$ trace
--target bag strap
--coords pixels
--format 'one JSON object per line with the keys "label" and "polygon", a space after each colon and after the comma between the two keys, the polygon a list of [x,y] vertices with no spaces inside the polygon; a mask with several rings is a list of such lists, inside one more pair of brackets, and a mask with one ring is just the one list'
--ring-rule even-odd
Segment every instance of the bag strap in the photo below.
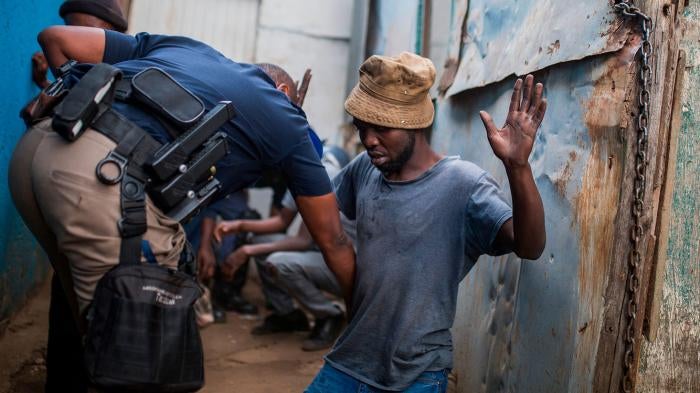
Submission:
{"label": "bag strap", "polygon": [[[117,224],[122,238],[120,249],[120,264],[131,265],[141,263],[141,244],[143,235],[147,229],[146,206],[146,186],[147,176],[142,168],[156,150],[160,148],[160,144],[151,137],[143,130],[119,113],[110,108],[105,110],[92,124],[93,128],[115,142],[117,146],[96,166],[96,176],[104,183],[114,185],[120,182],[120,201],[121,217]],[[118,169],[117,176],[109,176],[105,174],[104,169],[107,164],[115,165]]]}

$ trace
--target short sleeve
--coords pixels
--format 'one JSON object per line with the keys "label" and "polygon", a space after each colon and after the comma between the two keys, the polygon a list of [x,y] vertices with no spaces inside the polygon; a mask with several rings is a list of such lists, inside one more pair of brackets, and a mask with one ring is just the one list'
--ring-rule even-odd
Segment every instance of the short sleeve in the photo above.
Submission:
{"label": "short sleeve", "polygon": [[279,167],[285,176],[289,190],[295,197],[300,196],[320,196],[332,192],[331,183],[324,167],[321,163],[320,159],[309,137],[307,136],[291,150],[283,160],[279,163]]}
{"label": "short sleeve", "polygon": [[506,221],[512,217],[512,210],[497,183],[488,173],[484,172],[477,181],[473,187],[466,209],[466,229],[467,243],[474,249],[470,250],[477,256],[483,254],[496,255],[511,250],[495,250],[493,246],[494,241],[501,227]]}
{"label": "short sleeve", "polygon": [[143,39],[142,35],[136,37],[110,30],[105,30],[105,48],[103,58],[103,63],[114,64],[123,61],[133,59],[140,57],[141,48]]}
{"label": "short sleeve", "polygon": [[355,180],[353,175],[358,164],[362,156],[359,156],[349,164],[332,179],[336,195],[336,197],[340,211],[350,220],[356,220],[356,193]]}

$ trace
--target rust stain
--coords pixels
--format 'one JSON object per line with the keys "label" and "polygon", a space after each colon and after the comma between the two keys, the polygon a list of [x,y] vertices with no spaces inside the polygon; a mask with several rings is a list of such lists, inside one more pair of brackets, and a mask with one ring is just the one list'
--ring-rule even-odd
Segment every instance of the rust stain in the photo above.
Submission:
{"label": "rust stain", "polygon": [[[577,326],[584,326],[579,332],[591,328],[593,332],[599,332],[602,325],[603,298],[614,238],[614,223],[618,209],[619,196],[623,169],[621,165],[611,165],[610,156],[622,155],[624,147],[618,136],[624,110],[624,103],[627,87],[634,75],[629,73],[632,65],[626,47],[608,59],[603,67],[603,73],[597,78],[592,95],[585,105],[585,121],[590,137],[590,156],[585,164],[580,192],[574,197],[574,217],[579,233],[579,259],[578,272],[579,308]],[[594,348],[598,338],[595,334],[580,334],[576,344],[576,357],[580,359],[589,359],[577,363],[576,375],[589,375],[594,368],[591,348]]]}
{"label": "rust stain", "polygon": [[561,47],[561,45],[560,40],[556,40],[556,41],[548,46],[547,50],[547,54],[551,54],[549,55],[556,53]]}
{"label": "rust stain", "polygon": [[567,161],[561,175],[554,181],[554,186],[557,192],[560,196],[565,197],[566,195],[566,187],[570,179],[573,172],[572,165],[572,161]]}
{"label": "rust stain", "polygon": [[579,333],[582,333],[588,328],[589,324],[588,322],[585,322],[583,326],[580,328],[578,330]]}
{"label": "rust stain", "polygon": [[554,186],[557,192],[562,198],[566,198],[566,188],[570,180],[573,173],[573,163],[577,160],[578,156],[576,151],[571,150],[568,155],[569,158],[564,167],[560,175],[554,181]]}
{"label": "rust stain", "polygon": [[443,73],[438,86],[438,90],[441,95],[444,95],[445,93],[454,82],[457,72],[459,65],[459,60],[455,58],[448,58],[445,63]]}

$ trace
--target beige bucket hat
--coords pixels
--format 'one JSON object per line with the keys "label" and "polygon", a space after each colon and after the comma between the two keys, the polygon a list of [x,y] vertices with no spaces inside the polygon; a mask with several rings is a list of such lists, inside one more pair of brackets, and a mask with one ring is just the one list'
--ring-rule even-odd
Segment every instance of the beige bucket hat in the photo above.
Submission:
{"label": "beige bucket hat", "polygon": [[360,76],[358,84],[353,89],[345,102],[345,109],[351,116],[368,123],[386,127],[404,129],[419,129],[428,127],[432,124],[434,117],[434,108],[428,91],[434,83],[436,74],[435,68],[431,60],[408,52],[403,52],[397,57],[391,57],[374,55],[365,61],[361,66],[359,72]]}

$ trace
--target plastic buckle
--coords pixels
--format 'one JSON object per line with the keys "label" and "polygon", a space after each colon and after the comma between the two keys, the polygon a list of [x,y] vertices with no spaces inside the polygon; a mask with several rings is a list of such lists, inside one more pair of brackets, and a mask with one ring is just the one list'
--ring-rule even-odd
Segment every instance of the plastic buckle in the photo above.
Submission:
{"label": "plastic buckle", "polygon": [[[99,161],[96,167],[96,175],[99,180],[103,183],[109,185],[115,185],[121,181],[125,173],[128,159],[120,154],[114,151],[110,151],[108,155],[103,159]],[[117,167],[118,171],[117,175],[113,177],[108,176],[104,173],[103,168],[107,164],[111,164]]]}

